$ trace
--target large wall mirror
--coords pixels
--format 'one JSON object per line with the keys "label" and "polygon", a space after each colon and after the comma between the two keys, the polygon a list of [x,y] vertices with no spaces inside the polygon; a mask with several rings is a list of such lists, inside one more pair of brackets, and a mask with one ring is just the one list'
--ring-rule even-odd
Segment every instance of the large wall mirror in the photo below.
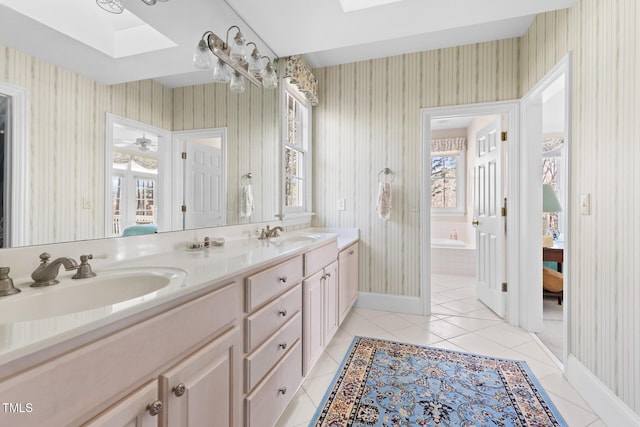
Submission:
{"label": "large wall mirror", "polygon": [[[208,84],[170,88],[150,79],[114,85],[104,85],[39,59],[0,45],[8,74],[0,71],[0,82],[25,88],[27,108],[22,116],[22,128],[2,133],[4,164],[11,165],[13,155],[19,151],[25,158],[19,171],[22,176],[3,173],[3,222],[7,232],[2,248],[120,236],[130,226],[154,224],[160,232],[208,226],[244,224],[277,219],[279,212],[278,189],[280,185],[280,151],[278,121],[279,91],[250,87],[242,94],[232,94],[226,85]],[[204,200],[196,191],[218,191],[220,214],[215,221],[193,218],[185,220],[180,209],[183,202],[172,187],[185,185],[185,172],[173,163],[181,150],[194,150],[196,157],[204,155],[203,147],[217,147],[221,164],[214,186],[191,186],[192,201]],[[3,118],[11,117],[11,95],[3,97]],[[246,186],[251,185],[252,205],[250,216],[246,211]],[[223,132],[223,140],[215,132]],[[20,198],[20,206],[12,201]]]}

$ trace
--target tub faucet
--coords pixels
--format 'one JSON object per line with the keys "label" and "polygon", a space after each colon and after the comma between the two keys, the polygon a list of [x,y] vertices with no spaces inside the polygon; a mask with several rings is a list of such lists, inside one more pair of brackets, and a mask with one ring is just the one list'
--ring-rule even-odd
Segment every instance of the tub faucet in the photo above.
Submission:
{"label": "tub faucet", "polygon": [[31,275],[31,278],[35,281],[31,285],[31,287],[38,287],[54,285],[60,282],[55,278],[58,274],[60,265],[63,265],[67,271],[77,269],[78,265],[76,261],[71,258],[63,257],[58,258],[51,262],[49,262],[51,255],[45,252],[40,255],[41,263]]}

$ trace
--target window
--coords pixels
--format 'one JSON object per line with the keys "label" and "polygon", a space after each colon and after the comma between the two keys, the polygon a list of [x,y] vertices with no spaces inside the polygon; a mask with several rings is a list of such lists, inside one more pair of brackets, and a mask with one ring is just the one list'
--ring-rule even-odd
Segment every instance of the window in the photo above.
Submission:
{"label": "window", "polygon": [[121,235],[124,229],[133,225],[157,223],[156,216],[156,210],[158,162],[157,158],[139,156],[119,151],[113,150],[111,206],[112,214],[112,225],[111,232],[113,236]]}
{"label": "window", "polygon": [[[559,157],[544,157],[543,160],[543,179],[542,177],[543,184],[550,184],[556,192],[559,199],[561,198],[559,193],[560,185],[559,162],[560,164],[561,158]],[[554,232],[560,232],[561,230],[559,212],[545,213],[548,217],[548,228]]]}
{"label": "window", "polygon": [[465,190],[464,186],[465,182],[464,174],[465,168],[465,154],[462,152],[433,152],[431,156],[431,169],[432,211],[436,213],[445,213],[449,214],[464,213],[465,209],[464,200]]}
{"label": "window", "polygon": [[283,141],[284,165],[284,213],[306,213],[310,211],[311,146],[311,107],[307,100],[290,85],[285,83],[284,90],[285,107]]}

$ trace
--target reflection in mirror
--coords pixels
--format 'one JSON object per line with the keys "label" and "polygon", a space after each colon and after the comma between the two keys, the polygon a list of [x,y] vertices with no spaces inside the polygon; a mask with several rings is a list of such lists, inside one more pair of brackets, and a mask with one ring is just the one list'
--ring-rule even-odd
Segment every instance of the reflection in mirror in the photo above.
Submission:
{"label": "reflection in mirror", "polygon": [[105,160],[105,179],[105,236],[112,237],[145,234],[171,230],[170,210],[171,196],[170,132],[111,114],[106,114],[107,130],[105,137]]}
{"label": "reflection in mirror", "polygon": [[8,110],[8,98],[0,93],[0,248],[5,247],[5,231],[7,215],[5,207],[7,204],[5,201],[8,196],[8,177],[9,179],[6,163],[8,158],[5,146],[6,130],[7,130],[6,121]]}
{"label": "reflection in mirror", "polygon": [[227,188],[226,183],[226,129],[210,129],[196,131],[176,132],[173,136],[174,153],[176,149],[180,153],[173,158],[178,160],[174,164],[174,190],[177,194],[173,196],[173,212],[179,211],[183,215],[173,222],[173,229],[191,229],[226,225]]}

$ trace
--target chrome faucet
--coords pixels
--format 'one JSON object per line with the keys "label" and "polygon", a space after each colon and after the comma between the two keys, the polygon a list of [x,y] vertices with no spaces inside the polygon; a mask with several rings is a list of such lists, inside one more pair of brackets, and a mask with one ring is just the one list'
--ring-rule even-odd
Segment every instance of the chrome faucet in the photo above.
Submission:
{"label": "chrome faucet", "polygon": [[60,265],[63,265],[67,271],[76,269],[79,267],[76,261],[71,258],[63,257],[58,258],[51,262],[49,262],[51,255],[45,252],[40,255],[41,263],[31,275],[31,277],[35,282],[31,284],[31,287],[38,287],[54,285],[60,282],[55,278],[58,274]]}

